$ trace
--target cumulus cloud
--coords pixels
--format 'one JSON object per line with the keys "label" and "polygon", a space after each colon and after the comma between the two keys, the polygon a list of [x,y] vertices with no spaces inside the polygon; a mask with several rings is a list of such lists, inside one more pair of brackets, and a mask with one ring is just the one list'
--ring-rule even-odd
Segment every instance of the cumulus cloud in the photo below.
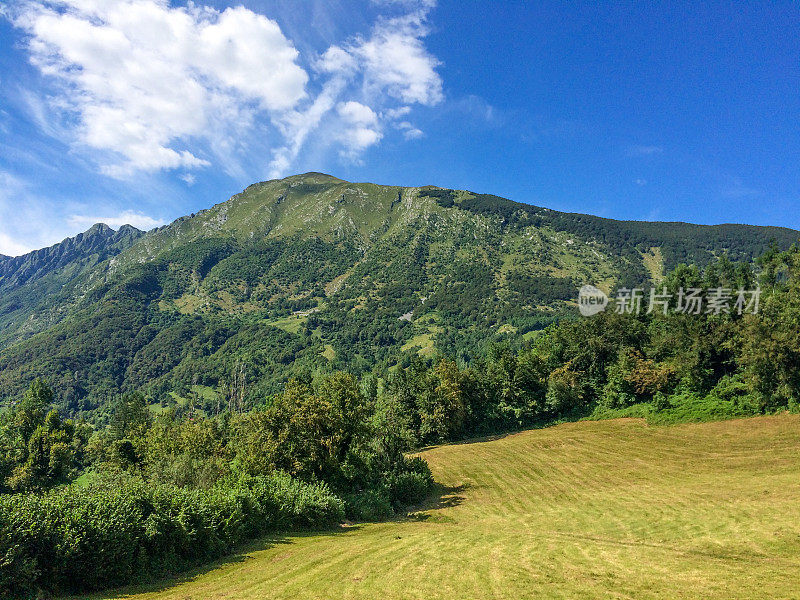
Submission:
{"label": "cumulus cloud", "polygon": [[407,104],[416,103],[431,106],[443,101],[442,82],[436,70],[441,61],[428,52],[424,45],[423,39],[429,32],[426,22],[430,5],[424,4],[409,13],[398,17],[380,19],[367,37],[360,36],[343,46],[333,46],[326,51],[317,65],[320,70],[342,76],[360,75],[367,91],[376,96],[384,93]]}
{"label": "cumulus cloud", "polygon": [[[222,10],[189,2],[187,6],[174,6],[167,0],[18,0],[5,14],[24,33],[31,61],[54,86],[34,116],[44,132],[88,151],[107,175],[123,178],[135,173],[178,169],[184,176],[200,168],[220,167],[233,177],[253,177],[252,168],[244,168],[240,161],[266,155],[273,177],[287,173],[312,138],[318,146],[339,146],[341,156],[352,161],[383,138],[386,124],[412,138],[423,133],[407,117],[413,105],[434,106],[443,100],[442,81],[436,70],[440,63],[426,48],[427,18],[434,0],[417,0],[381,2],[395,16],[379,18],[366,33],[332,45],[318,54],[302,56],[294,42],[287,37],[275,20],[241,6]],[[355,104],[371,111],[353,112]],[[46,126],[57,121],[60,127]]]}
{"label": "cumulus cloud", "polygon": [[403,121],[396,124],[396,128],[402,131],[404,138],[408,140],[418,139],[424,136],[424,132],[407,121]]}
{"label": "cumulus cloud", "polygon": [[[340,156],[354,161],[366,149],[382,140],[384,126],[390,122],[410,140],[424,133],[407,121],[408,127],[398,127],[396,121],[411,113],[411,105],[434,106],[443,100],[442,81],[435,69],[441,64],[424,46],[424,39],[429,32],[426,22],[428,13],[435,3],[431,1],[410,0],[402,2],[381,2],[385,4],[398,4],[410,10],[406,14],[390,18],[380,18],[368,35],[357,36],[345,43],[329,46],[314,63],[314,69],[319,76],[328,78],[315,102],[308,108],[291,112],[278,123],[290,143],[276,150],[271,165],[271,177],[281,176],[296,157],[311,132],[331,113],[338,117],[339,128],[334,127],[330,138],[341,145]],[[338,101],[347,92],[359,98]]]}
{"label": "cumulus cloud", "polygon": [[60,108],[76,115],[79,124],[77,133],[80,143],[118,158],[104,161],[104,170],[114,176],[137,170],[192,169],[211,165],[209,158],[189,149],[193,139],[207,137],[213,123],[225,122],[232,130],[248,125],[259,111],[269,114],[291,109],[306,96],[307,72],[297,64],[298,52],[273,20],[238,6],[221,12],[207,8],[173,8],[164,0],[62,0],[50,2],[26,2],[18,6],[13,18],[15,24],[29,34],[28,43],[32,63],[61,84]]}
{"label": "cumulus cloud", "polygon": [[443,100],[442,83],[435,69],[441,63],[426,50],[421,39],[429,33],[425,24],[426,10],[419,10],[404,16],[380,21],[369,39],[361,40],[351,48],[351,52],[361,60],[364,68],[365,84],[379,91],[385,91],[391,96],[405,103],[417,103],[425,105],[435,105]]}
{"label": "cumulus cloud", "polygon": [[138,212],[127,210],[117,215],[105,216],[75,215],[69,216],[67,220],[70,226],[80,229],[88,229],[93,225],[99,223],[103,223],[116,230],[123,225],[127,224],[143,230],[149,230],[164,224],[164,222]]}
{"label": "cumulus cloud", "polygon": [[357,156],[365,149],[377,143],[382,137],[378,116],[370,107],[355,101],[348,101],[337,106],[337,111],[344,125],[341,131],[341,139],[343,146],[343,154],[351,156]]}

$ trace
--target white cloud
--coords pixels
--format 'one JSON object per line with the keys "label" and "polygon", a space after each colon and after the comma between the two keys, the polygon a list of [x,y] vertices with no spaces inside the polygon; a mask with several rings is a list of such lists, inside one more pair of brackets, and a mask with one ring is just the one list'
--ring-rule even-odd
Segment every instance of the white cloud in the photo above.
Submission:
{"label": "white cloud", "polygon": [[453,108],[464,114],[476,122],[492,126],[497,126],[502,125],[505,120],[504,115],[494,106],[478,95],[471,94],[461,98],[453,103]]}
{"label": "white cloud", "polygon": [[117,177],[133,171],[184,168],[191,169],[211,165],[209,159],[187,148],[194,138],[203,139],[211,132],[218,133],[211,124],[225,123],[225,129],[234,132],[250,123],[256,113],[274,114],[293,108],[306,96],[307,72],[296,63],[299,54],[274,21],[241,7],[218,11],[208,8],[172,8],[166,0],[60,0],[51,2],[35,1],[23,3],[13,22],[28,33],[31,61],[45,74],[54,77],[61,85],[62,108],[76,115],[80,123],[78,134],[81,143],[119,158],[104,161],[104,172]]}
{"label": "white cloud", "polygon": [[392,120],[399,119],[407,115],[411,112],[411,106],[402,106],[400,107],[386,110],[385,114],[387,118]]}
{"label": "white cloud", "polygon": [[345,156],[356,157],[365,149],[379,142],[383,135],[381,131],[378,116],[370,107],[355,101],[350,101],[338,104],[336,111],[344,124],[340,135],[340,139],[344,147],[342,152]]}
{"label": "white cloud", "polygon": [[71,215],[66,219],[70,226],[82,230],[88,229],[93,225],[99,223],[103,223],[116,230],[123,225],[127,224],[143,230],[149,230],[164,224],[164,222],[134,211],[127,210],[115,216],[99,216]]}
{"label": "white cloud", "polygon": [[404,122],[399,122],[396,126],[396,128],[402,131],[405,139],[408,140],[418,139],[424,136],[424,132],[407,121],[402,121]]}
{"label": "white cloud", "polygon": [[18,198],[25,190],[24,183],[16,177],[4,171],[0,171],[0,254],[15,256],[29,252],[33,248],[20,239],[16,230],[15,213],[18,213],[15,205]]}
{"label": "white cloud", "polygon": [[10,172],[0,170],[0,254],[17,256],[39,248],[50,246],[89,228],[96,223],[103,222],[116,229],[125,224],[130,224],[140,229],[147,230],[165,224],[160,220],[138,211],[110,208],[94,211],[90,203],[76,203],[62,199],[50,200],[38,193],[35,181],[25,180]]}
{"label": "white cloud", "polygon": [[185,182],[188,186],[193,186],[196,181],[196,177],[193,174],[189,173],[185,173],[179,176],[179,178]]}
{"label": "white cloud", "polygon": [[273,151],[273,159],[270,164],[270,176],[276,178],[285,175],[296,159],[311,132],[318,128],[323,119],[336,104],[336,99],[345,88],[345,80],[336,76],[324,85],[321,92],[310,106],[301,111],[293,111],[287,114],[282,120],[278,122],[278,126],[287,142],[285,145]]}
{"label": "white cloud", "polygon": [[25,254],[34,249],[14,239],[6,233],[0,232],[0,254],[11,256],[17,256]]}
{"label": "white cloud", "polygon": [[337,106],[337,110],[340,116],[348,123],[369,126],[376,126],[378,123],[378,116],[370,107],[355,101],[350,101],[341,103]]}
{"label": "white cloud", "polygon": [[363,61],[365,68],[365,84],[386,91],[389,95],[405,103],[417,103],[425,105],[435,105],[442,101],[443,97],[441,80],[435,69],[441,63],[425,49],[422,39],[428,32],[425,22],[426,12],[417,11],[406,16],[384,20],[376,26],[370,39],[362,41],[351,49]]}
{"label": "white cloud", "polygon": [[406,104],[416,103],[431,106],[443,101],[442,81],[435,69],[442,63],[424,47],[423,39],[429,32],[426,23],[429,6],[423,6],[403,16],[379,20],[368,38],[358,37],[350,43],[343,46],[333,46],[326,51],[318,65],[318,69],[342,76],[348,76],[356,72],[361,75],[365,89],[374,96],[384,93]]}
{"label": "white cloud", "polygon": [[64,224],[57,219],[47,218],[55,212],[53,205],[35,196],[27,182],[6,171],[0,171],[0,254],[15,256],[27,253],[36,248],[43,247],[63,238]]}
{"label": "white cloud", "polygon": [[[319,136],[323,143],[340,144],[340,157],[356,162],[360,154],[383,139],[384,125],[408,115],[413,104],[433,106],[443,100],[442,81],[436,70],[440,63],[424,46],[423,38],[429,34],[426,22],[428,12],[436,3],[432,1],[391,1],[378,4],[398,4],[410,11],[401,16],[379,19],[368,36],[358,36],[344,44],[330,46],[313,64],[319,75],[329,77],[318,96],[309,107],[288,113],[278,124],[289,143],[273,152],[270,176],[277,177],[284,174],[296,158],[312,131],[318,129],[335,107],[338,124],[328,136]],[[413,139],[424,134],[417,127],[401,128],[406,139]],[[347,92],[359,99],[340,101],[340,96]]]}
{"label": "white cloud", "polygon": [[[396,129],[408,140],[424,134],[406,118],[415,106],[433,106],[443,101],[443,85],[437,69],[441,62],[426,49],[424,39],[428,34],[427,18],[435,0],[389,0],[376,3],[393,16],[379,18],[366,33],[333,44],[317,55],[305,43],[288,39],[276,21],[241,6],[219,10],[190,2],[185,6],[174,6],[167,0],[20,0],[5,14],[24,33],[31,60],[54,86],[45,93],[39,89],[27,104],[43,132],[89,154],[106,175],[123,179],[141,171],[182,170],[181,178],[191,186],[187,171],[216,166],[238,180],[261,176],[267,159],[271,177],[282,176],[296,166],[301,152],[337,149],[343,159],[357,161],[364,151],[380,142],[387,130]],[[346,107],[353,103],[371,111],[367,121]]]}
{"label": "white cloud", "polygon": [[334,73],[342,75],[349,75],[354,74],[358,67],[357,58],[342,48],[334,45],[327,49],[316,63],[316,68],[320,71],[326,73]]}

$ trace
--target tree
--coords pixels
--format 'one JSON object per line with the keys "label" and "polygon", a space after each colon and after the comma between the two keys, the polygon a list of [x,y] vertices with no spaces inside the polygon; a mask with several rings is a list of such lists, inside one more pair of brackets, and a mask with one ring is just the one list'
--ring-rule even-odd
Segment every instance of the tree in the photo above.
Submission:
{"label": "tree", "polygon": [[37,378],[24,394],[22,399],[15,407],[13,413],[14,426],[23,440],[28,440],[38,426],[43,424],[54,397],[52,390],[46,385],[42,379]]}
{"label": "tree", "polygon": [[143,395],[137,391],[120,396],[115,404],[110,426],[110,432],[113,438],[119,440],[131,437],[141,437],[151,423],[152,418]]}
{"label": "tree", "polygon": [[420,425],[420,435],[423,440],[439,442],[455,439],[462,435],[467,421],[469,404],[462,374],[458,367],[453,361],[442,359],[429,372],[425,388],[419,399]]}
{"label": "tree", "polygon": [[763,265],[765,281],[773,285],[773,291],[762,300],[759,315],[745,315],[739,359],[744,369],[745,378],[760,398],[761,410],[773,410],[780,407],[798,407],[800,403],[800,248],[795,246],[787,252],[771,254]]}
{"label": "tree", "polygon": [[40,490],[67,481],[74,473],[77,467],[76,458],[82,451],[85,440],[83,436],[76,436],[76,429],[72,421],[62,421],[57,411],[50,408],[53,398],[53,392],[41,379],[37,379],[24,394],[22,399],[12,410],[10,417],[5,424],[3,437],[7,452],[3,467],[4,483],[10,489],[16,491]]}

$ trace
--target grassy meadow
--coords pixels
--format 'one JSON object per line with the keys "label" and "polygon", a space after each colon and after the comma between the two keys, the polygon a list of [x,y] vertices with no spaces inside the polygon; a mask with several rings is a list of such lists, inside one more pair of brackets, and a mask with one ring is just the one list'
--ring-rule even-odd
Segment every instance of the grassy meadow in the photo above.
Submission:
{"label": "grassy meadow", "polygon": [[649,426],[637,418],[573,423],[510,435],[497,439],[437,447],[423,452],[441,486],[442,496],[402,521],[346,526],[337,531],[320,534],[290,534],[256,543],[237,555],[181,578],[154,586],[116,591],[96,598],[134,598],[138,600],[308,598],[452,599],[457,598],[800,598],[797,576],[800,562],[800,418],[791,414],[699,424]]}

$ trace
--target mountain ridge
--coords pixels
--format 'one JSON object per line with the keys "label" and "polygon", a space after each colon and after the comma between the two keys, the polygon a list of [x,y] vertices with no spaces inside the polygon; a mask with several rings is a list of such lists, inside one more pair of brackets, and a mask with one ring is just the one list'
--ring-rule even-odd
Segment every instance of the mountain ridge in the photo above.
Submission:
{"label": "mountain ridge", "polygon": [[[59,243],[15,257],[0,258],[0,348],[4,340],[18,338],[13,330],[14,325],[24,333],[26,327],[32,327],[36,332],[37,312],[47,316],[47,307],[61,292],[65,287],[91,272],[94,268],[133,245],[145,233],[129,225],[123,225],[116,231],[99,222],[86,231],[65,239]],[[45,324],[52,323],[52,319],[45,316],[41,319]]]}
{"label": "mountain ridge", "polygon": [[[551,322],[574,315],[574,297],[583,282],[606,288],[653,284],[678,263],[708,264],[726,253],[733,260],[751,261],[774,243],[784,249],[796,241],[800,233],[786,228],[623,221],[556,211],[485,194],[427,186],[411,187],[353,183],[320,173],[308,173],[254,184],[225,201],[146,233],[129,230],[116,241],[101,227],[93,234],[96,244],[82,243],[69,261],[37,278],[32,275],[12,289],[0,279],[0,395],[14,396],[36,375],[49,376],[62,406],[70,414],[95,411],[120,391],[140,389],[157,402],[174,403],[202,390],[203,398],[225,393],[237,365],[247,364],[252,399],[274,391],[290,376],[334,368],[362,372],[440,353],[468,362],[480,356],[489,341],[520,343]],[[52,261],[39,264],[60,264],[53,249]]]}
{"label": "mountain ridge", "polygon": [[62,267],[78,254],[90,254],[95,251],[105,250],[106,246],[115,244],[126,237],[137,238],[146,233],[128,224],[123,225],[116,231],[104,223],[96,223],[87,230],[44,248],[33,250],[27,253],[13,257],[0,255],[0,285],[7,286],[12,278],[17,286],[31,279],[48,273],[52,270]]}

